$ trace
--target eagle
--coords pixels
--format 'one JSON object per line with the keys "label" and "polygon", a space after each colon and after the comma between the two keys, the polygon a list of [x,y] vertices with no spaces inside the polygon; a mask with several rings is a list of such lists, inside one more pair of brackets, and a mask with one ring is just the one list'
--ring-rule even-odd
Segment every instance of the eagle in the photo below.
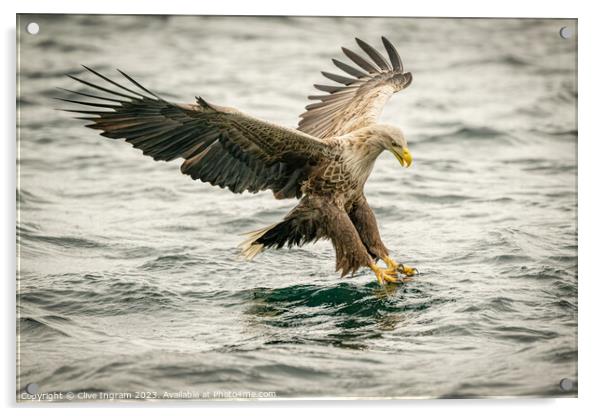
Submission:
{"label": "eagle", "polygon": [[[381,285],[410,281],[417,270],[393,259],[380,236],[375,216],[364,195],[364,186],[379,155],[386,150],[391,152],[404,168],[412,165],[412,157],[402,130],[396,126],[378,123],[379,116],[385,104],[393,94],[408,87],[412,81],[412,74],[404,71],[402,61],[392,42],[382,37],[388,60],[375,48],[356,37],[356,42],[364,54],[343,47],[342,52],[352,62],[346,63],[337,59],[331,60],[345,75],[326,72],[321,73],[337,85],[314,85],[322,94],[307,97],[314,102],[306,106],[296,130],[254,118],[236,109],[210,103],[198,95],[192,104],[180,104],[167,101],[145,87],[121,70],[117,70],[124,78],[120,83],[86,66],[82,66],[95,77],[95,83],[69,74],[71,79],[87,86],[76,90],[62,89],[71,95],[58,98],[78,108],[61,110],[78,113],[76,118],[92,122],[85,127],[103,131],[99,135],[112,139],[123,139],[158,162],[183,158],[180,171],[194,179],[238,193],[271,190],[276,199],[295,198],[300,201],[281,221],[249,233],[241,245],[243,257],[251,259],[266,249],[299,246],[322,239],[331,240],[336,256],[336,269],[344,277],[363,267],[370,268]],[[378,260],[383,260],[386,267],[378,267]]]}

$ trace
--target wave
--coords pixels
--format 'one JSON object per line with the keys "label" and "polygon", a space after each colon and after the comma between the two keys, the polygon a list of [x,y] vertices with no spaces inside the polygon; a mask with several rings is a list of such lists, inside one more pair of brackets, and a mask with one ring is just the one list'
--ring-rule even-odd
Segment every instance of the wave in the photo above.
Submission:
{"label": "wave", "polygon": [[455,194],[448,194],[436,195],[424,193],[409,192],[405,194],[419,201],[428,203],[441,204],[450,204],[463,202],[475,199],[472,197],[467,195]]}
{"label": "wave", "polygon": [[37,204],[44,205],[49,203],[49,201],[31,191],[26,190],[22,189],[17,189],[16,194],[16,199],[18,204],[20,204],[22,209],[29,208],[37,208]]}
{"label": "wave", "polygon": [[464,126],[442,134],[428,136],[417,140],[412,143],[413,146],[417,145],[434,144],[448,142],[471,141],[479,142],[480,141],[493,141],[506,144],[510,144],[516,142],[518,139],[507,132],[486,126],[478,126],[472,127]]}
{"label": "wave", "polygon": [[61,328],[72,324],[71,320],[62,316],[52,315],[46,315],[38,317],[20,316],[17,321],[17,329],[21,335],[27,335],[28,337],[43,338],[55,336],[70,337],[68,333]]}
{"label": "wave", "polygon": [[43,49],[62,53],[85,52],[98,52],[98,47],[88,43],[77,43],[48,38],[38,42],[36,46]]}
{"label": "wave", "polygon": [[454,63],[450,66],[453,68],[474,67],[482,67],[488,65],[504,65],[513,67],[517,68],[521,68],[531,66],[532,64],[524,58],[515,55],[509,54],[504,54],[494,57],[490,58],[480,59],[464,60],[459,62]]}
{"label": "wave", "polygon": [[557,331],[544,330],[526,327],[512,326],[507,326],[499,326],[493,329],[492,334],[495,338],[523,343],[530,343],[557,338],[559,335]]}
{"label": "wave", "polygon": [[[82,65],[77,67],[65,67],[64,69],[56,70],[37,70],[23,71],[20,75],[27,79],[46,79],[63,78],[68,81],[67,74],[77,76],[90,73]],[[95,65],[94,69],[101,72],[111,69],[110,65]],[[64,94],[65,98],[75,99],[82,98],[78,95],[65,91],[61,93]],[[42,91],[53,92],[56,97],[58,89],[54,88]],[[85,92],[85,88],[78,87],[74,90],[80,92]],[[49,40],[47,41],[51,43],[55,41]]]}
{"label": "wave", "polygon": [[206,265],[206,259],[201,256],[195,256],[188,254],[174,254],[170,255],[164,255],[156,257],[156,258],[145,263],[139,267],[142,270],[156,271],[161,270],[163,271],[168,270],[184,269],[186,270],[194,266],[201,265]]}
{"label": "wave", "polygon": [[70,249],[100,249],[107,248],[109,244],[88,238],[77,236],[58,236],[43,234],[28,227],[21,226],[17,226],[17,235],[22,244],[29,244],[35,246],[39,243],[44,243],[61,248]]}
{"label": "wave", "polygon": [[52,277],[59,280],[63,283],[50,289],[41,290],[31,289],[17,294],[17,300],[19,304],[41,307],[54,314],[64,316],[80,315],[95,316],[112,316],[171,309],[176,308],[181,302],[180,295],[175,291],[132,278],[126,281],[124,277],[110,276],[96,276],[90,275],[90,277],[68,274]]}

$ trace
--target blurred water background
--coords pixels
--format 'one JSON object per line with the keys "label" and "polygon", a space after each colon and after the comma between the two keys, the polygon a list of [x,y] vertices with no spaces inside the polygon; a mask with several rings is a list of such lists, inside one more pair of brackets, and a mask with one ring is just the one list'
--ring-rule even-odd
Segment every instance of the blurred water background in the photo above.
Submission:
{"label": "blurred water background", "polygon": [[[576,29],[576,21],[551,20],[142,16],[24,16],[19,20],[18,263],[18,395],[27,383],[37,383],[41,392],[157,392],[160,399],[165,392],[274,392],[279,397],[439,397],[576,395],[559,389],[561,378],[577,378],[577,280],[576,39],[563,40],[557,32],[563,25]],[[353,47],[356,36],[378,47],[383,34],[397,46],[407,69],[415,75],[412,86],[392,99],[381,120],[404,128],[415,163],[410,169],[401,169],[392,155],[382,154],[365,189],[380,224],[381,233],[395,258],[418,268],[423,273],[411,284],[381,289],[369,269],[348,280],[334,273],[334,253],[328,241],[294,250],[269,251],[249,263],[237,258],[241,234],[277,221],[296,203],[292,200],[275,201],[270,193],[236,195],[180,175],[178,162],[157,163],[123,142],[105,139],[58,110],[57,87],[80,88],[63,74],[87,77],[80,63],[112,76],[121,68],[149,88],[176,102],[191,102],[195,95],[287,126],[295,126],[321,70],[337,72],[329,58],[343,58],[339,46]],[[40,33],[34,37],[23,30],[29,20],[40,23]]]}

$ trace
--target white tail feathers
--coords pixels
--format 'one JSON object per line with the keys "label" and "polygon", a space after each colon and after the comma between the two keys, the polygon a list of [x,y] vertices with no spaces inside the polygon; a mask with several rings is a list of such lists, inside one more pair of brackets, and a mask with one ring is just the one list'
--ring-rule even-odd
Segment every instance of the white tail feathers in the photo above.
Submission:
{"label": "white tail feathers", "polygon": [[257,255],[261,253],[264,249],[264,245],[255,242],[260,238],[267,232],[278,224],[273,224],[268,226],[252,232],[246,233],[247,239],[242,242],[239,246],[242,250],[241,255],[247,260],[251,260]]}

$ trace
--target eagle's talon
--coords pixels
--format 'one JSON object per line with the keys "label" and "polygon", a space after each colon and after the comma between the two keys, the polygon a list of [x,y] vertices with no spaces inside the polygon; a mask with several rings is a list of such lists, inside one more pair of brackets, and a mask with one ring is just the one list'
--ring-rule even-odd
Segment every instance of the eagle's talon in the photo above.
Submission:
{"label": "eagle's talon", "polygon": [[412,267],[407,266],[398,263],[387,255],[383,260],[387,264],[388,268],[386,270],[387,274],[392,275],[397,275],[397,273],[407,276],[413,276],[417,274],[418,270]]}
{"label": "eagle's talon", "polygon": [[383,277],[386,282],[390,283],[394,283],[396,284],[401,283],[403,282],[396,277],[394,277],[388,274],[384,274],[384,276]]}
{"label": "eagle's talon", "polygon": [[384,275],[388,276],[390,278],[397,279],[398,273],[396,269],[386,268],[388,269],[380,269],[383,271]]}
{"label": "eagle's talon", "polygon": [[397,270],[402,274],[409,277],[409,276],[413,276],[417,274],[418,274],[418,270],[415,268],[401,264],[400,264]]}
{"label": "eagle's talon", "polygon": [[391,277],[395,277],[395,279],[398,275],[398,271],[397,269],[387,268],[388,269],[384,269],[384,273]]}

